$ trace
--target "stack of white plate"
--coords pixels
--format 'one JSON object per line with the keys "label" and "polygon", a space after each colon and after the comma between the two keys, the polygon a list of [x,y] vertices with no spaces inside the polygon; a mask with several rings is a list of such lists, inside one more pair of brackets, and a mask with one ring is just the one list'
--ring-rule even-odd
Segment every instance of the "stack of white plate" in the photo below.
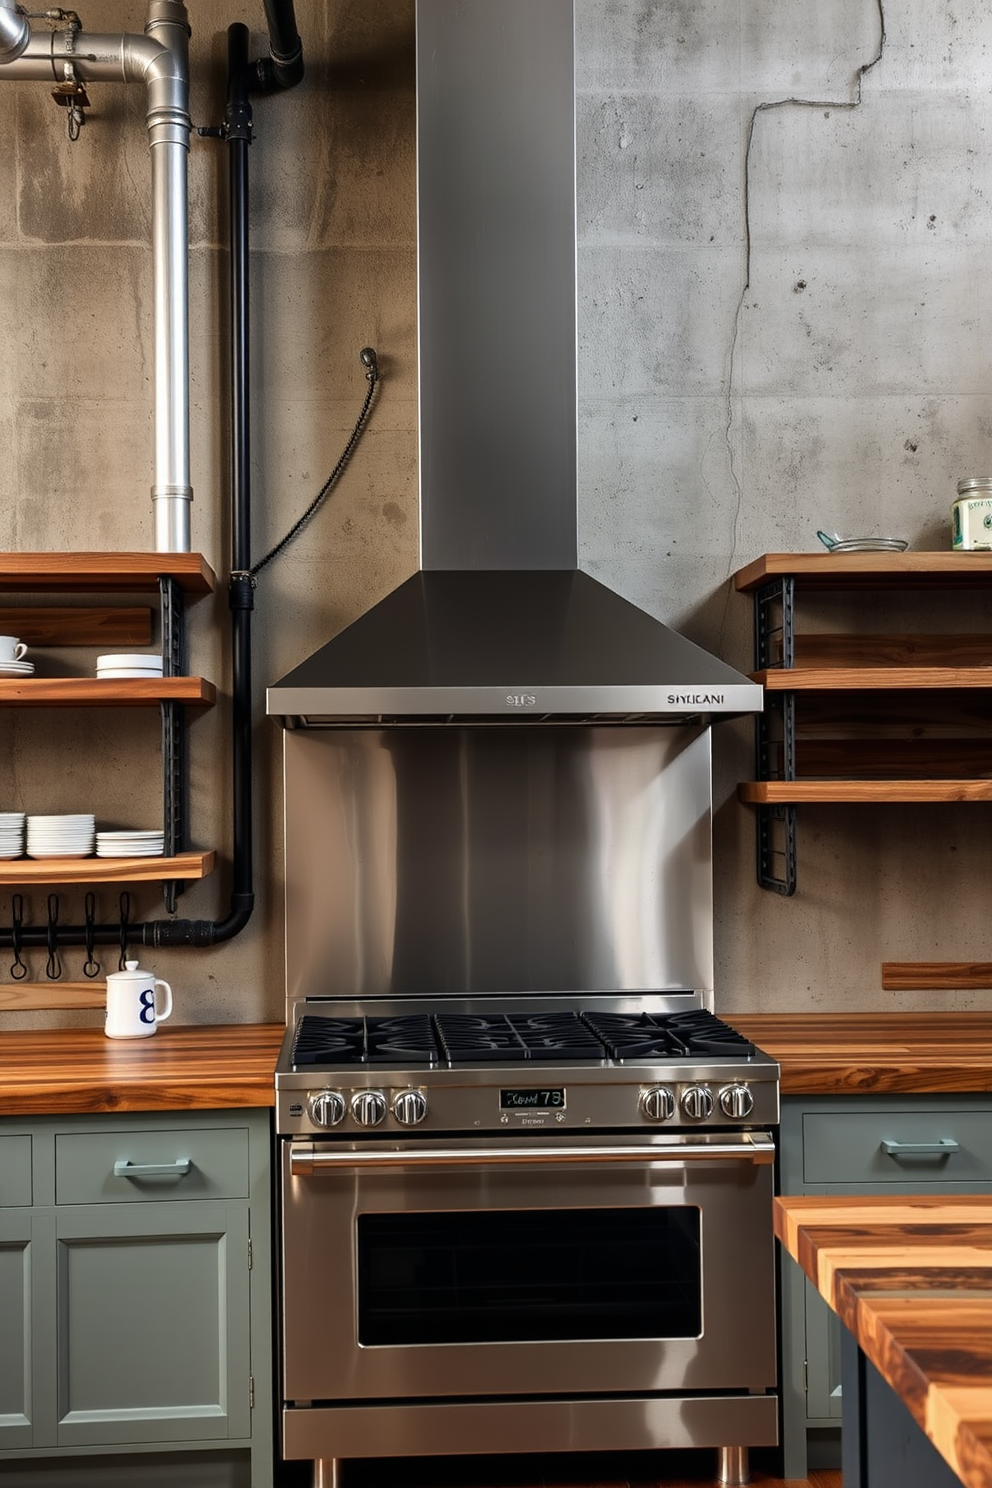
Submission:
{"label": "stack of white plate", "polygon": [[0,813],[0,859],[17,858],[24,854],[25,813],[21,812]]}
{"label": "stack of white plate", "polygon": [[161,677],[163,673],[163,660],[161,655],[147,653],[121,653],[101,655],[97,658],[96,669],[96,677],[112,679]]}
{"label": "stack of white plate", "polygon": [[90,814],[68,814],[64,815],[28,815],[26,825],[26,847],[28,856],[35,858],[58,857],[85,857],[93,854],[95,834],[95,817]]}
{"label": "stack of white plate", "polygon": [[96,832],[96,856],[107,858],[161,856],[164,851],[164,832],[160,830],[133,830],[115,829]]}
{"label": "stack of white plate", "polygon": [[7,677],[27,677],[33,675],[35,671],[35,663],[24,659],[17,660],[6,660],[0,661],[0,676]]}

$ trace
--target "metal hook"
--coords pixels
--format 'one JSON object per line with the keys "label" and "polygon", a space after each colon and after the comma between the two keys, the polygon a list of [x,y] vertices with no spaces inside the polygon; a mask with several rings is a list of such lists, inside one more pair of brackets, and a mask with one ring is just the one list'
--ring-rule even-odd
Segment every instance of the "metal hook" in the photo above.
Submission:
{"label": "metal hook", "polygon": [[12,898],[12,946],[14,953],[14,960],[9,969],[11,977],[15,980],[22,980],[28,973],[28,968],[21,958],[21,937],[23,924],[24,902],[22,894],[15,894]]}
{"label": "metal hook", "polygon": [[48,956],[46,968],[46,974],[49,979],[56,980],[62,976],[62,969],[57,946],[57,934],[59,903],[59,899],[57,895],[51,893],[48,897],[48,911],[47,940]]}
{"label": "metal hook", "polygon": [[128,932],[131,909],[131,898],[129,893],[125,892],[120,895],[119,903],[120,919],[120,929],[119,942],[120,946],[119,969],[124,971],[128,957]]}
{"label": "metal hook", "polygon": [[83,966],[84,975],[89,978],[95,978],[100,973],[100,964],[94,957],[95,895],[89,891],[85,896],[85,937],[86,959]]}

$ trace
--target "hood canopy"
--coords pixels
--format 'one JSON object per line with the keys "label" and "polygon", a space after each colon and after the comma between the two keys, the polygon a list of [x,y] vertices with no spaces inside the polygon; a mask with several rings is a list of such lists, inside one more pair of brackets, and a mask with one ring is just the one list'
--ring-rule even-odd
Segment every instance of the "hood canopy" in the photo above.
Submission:
{"label": "hood canopy", "polygon": [[660,717],[668,721],[754,711],[761,706],[761,688],[583,572],[525,570],[469,573],[418,572],[268,691],[268,713],[304,726],[362,723],[519,720],[634,721]]}

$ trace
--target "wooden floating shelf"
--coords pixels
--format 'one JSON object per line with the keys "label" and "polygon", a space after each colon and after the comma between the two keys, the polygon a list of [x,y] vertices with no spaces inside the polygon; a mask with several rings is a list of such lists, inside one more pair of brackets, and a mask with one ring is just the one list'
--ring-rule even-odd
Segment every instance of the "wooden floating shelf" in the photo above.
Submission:
{"label": "wooden floating shelf", "polygon": [[135,679],[57,678],[0,678],[0,704],[15,704],[19,707],[42,706],[76,706],[91,707],[152,706],[165,702],[210,706],[216,701],[216,687],[201,677],[159,677]]}
{"label": "wooden floating shelf", "polygon": [[960,779],[910,780],[828,780],[758,781],[741,782],[738,786],[738,799],[748,805],[790,805],[824,803],[936,803],[992,801],[992,780]]}
{"label": "wooden floating shelf", "polygon": [[201,555],[196,553],[120,552],[9,552],[0,554],[0,591],[83,592],[141,592],[157,590],[159,577],[171,578],[190,596],[212,593],[216,582],[214,573]]}
{"label": "wooden floating shelf", "polygon": [[950,962],[916,963],[883,962],[881,969],[883,989],[900,991],[915,990],[982,990],[992,988],[992,962]]}
{"label": "wooden floating shelf", "polygon": [[40,884],[89,884],[170,880],[192,880],[204,878],[215,869],[216,853],[211,850],[187,852],[170,857],[124,858],[21,858],[0,860],[0,886],[25,887]]}
{"label": "wooden floating shelf", "polygon": [[878,552],[837,554],[825,552],[802,554],[767,554],[741,569],[734,576],[735,588],[740,592],[751,592],[781,578],[794,577],[801,581],[804,589],[846,589],[983,588],[992,587],[992,552],[957,553],[944,551],[890,553]]}
{"label": "wooden floating shelf", "polygon": [[106,1005],[106,984],[103,977],[81,982],[64,982],[56,980],[41,983],[23,981],[0,984],[0,1011],[76,1010],[103,1009]]}
{"label": "wooden floating shelf", "polygon": [[847,667],[841,666],[770,668],[753,673],[752,678],[770,692],[835,691],[873,691],[947,689],[992,689],[992,665],[954,667]]}

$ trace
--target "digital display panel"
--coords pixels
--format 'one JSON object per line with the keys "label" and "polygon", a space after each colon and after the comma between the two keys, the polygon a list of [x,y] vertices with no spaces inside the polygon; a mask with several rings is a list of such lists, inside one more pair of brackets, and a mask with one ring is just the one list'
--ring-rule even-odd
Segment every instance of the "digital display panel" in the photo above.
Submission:
{"label": "digital display panel", "polygon": [[523,1089],[501,1089],[499,1103],[501,1111],[523,1110],[564,1110],[566,1105],[565,1088],[551,1088],[545,1089],[525,1088]]}

